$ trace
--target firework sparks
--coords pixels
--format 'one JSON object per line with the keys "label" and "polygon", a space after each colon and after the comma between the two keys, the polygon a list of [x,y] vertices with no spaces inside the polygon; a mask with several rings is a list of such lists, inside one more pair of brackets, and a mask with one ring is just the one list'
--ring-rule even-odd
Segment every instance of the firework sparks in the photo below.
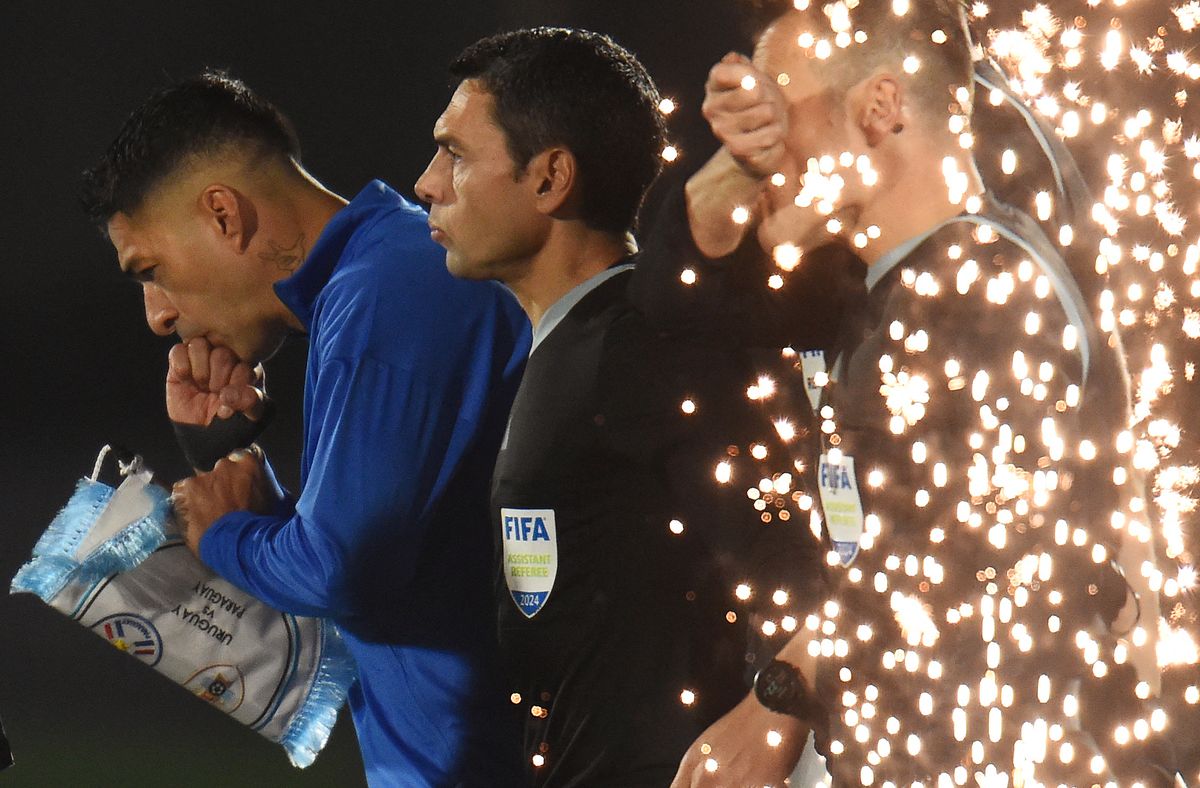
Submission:
{"label": "firework sparks", "polygon": [[[957,90],[945,127],[979,162],[990,187],[1008,195],[1040,224],[1061,255],[1096,273],[1079,285],[1101,341],[1126,350],[1133,391],[1132,418],[1108,435],[1083,414],[1086,386],[1063,359],[1098,352],[1080,322],[1055,316],[1062,285],[1025,257],[996,262],[1005,232],[981,220],[942,249],[942,265],[902,270],[902,287],[937,307],[889,325],[878,362],[880,406],[892,437],[906,443],[906,467],[859,468],[873,498],[847,579],[849,593],[890,612],[899,635],[880,653],[880,629],[838,606],[802,616],[808,654],[839,667],[844,685],[829,751],[862,753],[861,782],[886,781],[896,760],[920,761],[933,750],[926,719],[944,718],[963,756],[960,765],[932,778],[937,784],[1026,785],[1073,763],[1100,776],[1110,765],[1070,736],[1081,705],[1075,691],[1051,674],[1036,678],[1037,715],[1013,699],[1024,691],[1021,660],[1064,638],[1097,680],[1130,663],[1143,675],[1129,713],[1106,732],[1118,745],[1133,746],[1172,724],[1163,707],[1200,697],[1193,681],[1174,698],[1157,699],[1158,667],[1189,670],[1199,662],[1194,611],[1197,459],[1192,382],[1200,330],[1200,240],[1192,220],[1200,209],[1200,130],[1192,93],[1200,89],[1200,62],[1194,61],[1200,2],[1151,4],[1114,0],[1079,0],[1000,8],[977,2],[970,8],[979,54],[1000,62],[1008,84],[979,86],[979,103],[1003,106],[1007,88],[1076,157],[1095,191],[1094,203],[1073,205],[1061,174],[1030,149],[982,144],[965,108],[970,92]],[[883,177],[872,160],[845,151],[808,158],[795,181],[777,175],[771,186],[794,195],[794,206],[820,215],[826,233],[844,234],[856,249],[890,249],[904,239],[847,224],[837,210],[849,185],[875,187]],[[1141,595],[1145,613],[1118,638],[1073,619],[1071,601],[1096,592],[1091,575],[1058,567],[1103,566],[1117,560]],[[1020,318],[1005,328],[1021,336],[1003,365],[982,365],[926,316],[959,304]],[[850,459],[842,418],[824,397],[816,415],[825,458],[807,475],[808,457],[747,453],[767,465],[785,458],[799,475],[780,491],[765,483],[805,523],[813,498],[788,491]],[[815,63],[873,43],[856,25],[856,11],[871,0],[825,3],[825,26],[803,31],[795,42]],[[961,158],[947,155],[935,177],[968,216],[985,212]],[[1102,485],[1113,500],[1108,533],[1068,514],[1072,497],[1098,495]],[[803,264],[814,245],[786,242],[773,247],[772,289]],[[965,543],[959,533],[978,534],[981,552],[974,586],[946,573]],[[965,436],[937,434],[946,407],[971,423]],[[948,639],[979,654],[947,669],[940,649]],[[899,55],[898,70],[916,78],[925,67],[920,51]],[[828,501],[813,522],[831,532],[843,513]],[[886,695],[900,683],[917,707],[899,710]],[[783,413],[774,424],[790,445],[798,418]],[[749,388],[751,399],[768,400],[776,387],[759,381]],[[891,0],[897,26],[911,13],[909,0]],[[1156,615],[1159,594],[1174,607],[1168,619]],[[945,30],[922,31],[935,46],[947,43]],[[921,538],[897,538],[901,528],[921,530]],[[845,554],[833,551],[828,564],[845,564]],[[767,637],[791,636],[772,625]]]}

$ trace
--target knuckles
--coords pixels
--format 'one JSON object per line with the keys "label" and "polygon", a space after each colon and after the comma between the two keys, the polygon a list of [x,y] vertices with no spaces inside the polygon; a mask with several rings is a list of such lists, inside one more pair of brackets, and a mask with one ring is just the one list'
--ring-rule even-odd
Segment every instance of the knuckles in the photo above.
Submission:
{"label": "knuckles", "polygon": [[256,460],[247,451],[237,460],[229,457],[223,458],[216,463],[212,472],[208,475],[219,479],[226,478],[257,479],[261,474],[261,469]]}
{"label": "knuckles", "polygon": [[215,365],[220,365],[232,367],[237,363],[230,349],[223,347],[217,347],[212,349],[210,355],[210,364]]}
{"label": "knuckles", "polygon": [[185,372],[188,368],[188,353],[187,346],[182,343],[178,343],[169,349],[168,358],[169,365],[173,368],[181,372]]}
{"label": "knuckles", "polygon": [[209,475],[215,483],[220,484],[225,487],[235,487],[240,490],[253,492],[265,485],[265,476],[262,465],[258,459],[252,452],[245,450],[240,450],[232,456],[219,460]]}

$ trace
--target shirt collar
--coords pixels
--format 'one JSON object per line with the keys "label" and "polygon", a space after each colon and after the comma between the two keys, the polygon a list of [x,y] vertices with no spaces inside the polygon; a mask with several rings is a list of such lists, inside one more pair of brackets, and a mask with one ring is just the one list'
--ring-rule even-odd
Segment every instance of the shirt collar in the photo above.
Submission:
{"label": "shirt collar", "polygon": [[868,267],[865,283],[867,291],[870,292],[884,277],[888,273],[905,259],[919,246],[936,232],[942,225],[940,224],[916,236],[907,239],[886,252],[872,265]]}
{"label": "shirt collar", "polygon": [[338,265],[351,239],[360,227],[378,217],[380,211],[390,208],[421,210],[406,201],[382,181],[373,180],[356,197],[333,216],[323,229],[299,269],[289,277],[274,284],[274,290],[282,302],[299,318],[305,329],[311,331],[313,316],[317,299]]}
{"label": "shirt collar", "polygon": [[[928,239],[944,227],[971,214],[964,212],[941,222],[931,228],[896,245],[883,254],[874,264],[869,266],[865,282],[868,293],[893,269]],[[982,207],[976,215],[986,216],[997,211],[1000,204],[990,191],[985,191],[982,197]]]}
{"label": "shirt collar", "polygon": [[[979,216],[988,217],[1004,210],[1002,201],[989,191],[985,190],[982,197],[983,204],[977,213],[969,213],[965,211],[943,222],[939,222],[921,234],[915,235],[908,240],[897,243],[866,269],[866,291],[870,292],[883,278],[891,270],[939,230],[951,223],[960,221],[963,216]],[[988,223],[996,224],[995,220]]]}
{"label": "shirt collar", "polygon": [[617,275],[634,267],[633,262],[623,262],[606,269],[577,285],[547,309],[533,332],[531,354],[549,335],[575,306],[587,295],[605,282]]}

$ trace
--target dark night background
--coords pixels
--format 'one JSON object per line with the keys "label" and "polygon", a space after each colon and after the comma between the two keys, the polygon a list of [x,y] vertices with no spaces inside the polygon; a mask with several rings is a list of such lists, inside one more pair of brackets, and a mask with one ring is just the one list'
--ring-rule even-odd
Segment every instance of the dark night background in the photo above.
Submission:
{"label": "dark night background", "polygon": [[[0,9],[0,181],[3,187],[3,285],[0,289],[0,383],[4,399],[0,415],[0,507],[4,508],[0,574],[5,586],[80,476],[89,472],[99,446],[113,441],[139,450],[167,482],[187,471],[167,426],[162,392],[169,341],[152,336],[144,322],[139,289],[119,275],[112,249],[82,218],[74,199],[78,173],[101,154],[129,111],[153,90],[208,66],[226,67],[282,107],[298,127],[309,171],[348,199],[375,176],[407,194],[431,154],[430,129],[449,95],[444,67],[459,50],[477,37],[507,28],[554,22],[609,32],[642,57],[666,93],[682,103],[673,130],[682,150],[698,157],[707,144],[697,114],[707,67],[739,42],[737,21],[723,0],[475,0],[210,4],[192,0],[61,3],[7,0]],[[0,709],[18,763],[0,775],[0,784],[15,786],[356,786],[364,781],[350,720],[344,716],[324,754],[305,772],[291,768],[281,748],[205,706],[30,596],[0,597]],[[296,342],[268,366],[270,388],[282,411],[264,440],[284,478],[296,485],[304,345]]]}

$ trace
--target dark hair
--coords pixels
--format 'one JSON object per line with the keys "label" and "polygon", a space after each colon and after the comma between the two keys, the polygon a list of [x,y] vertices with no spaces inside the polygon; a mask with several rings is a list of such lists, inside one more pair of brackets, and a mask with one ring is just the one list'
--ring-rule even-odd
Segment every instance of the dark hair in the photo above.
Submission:
{"label": "dark hair", "polygon": [[[866,42],[852,44],[844,49],[834,46],[832,56],[825,60],[814,57],[808,61],[830,87],[840,92],[848,89],[882,66],[898,69],[907,55],[917,55],[921,61],[920,71],[910,80],[915,98],[928,110],[943,111],[954,103],[953,92],[960,87],[973,94],[973,48],[963,0],[912,0],[904,17],[898,18],[890,0],[862,0],[849,14],[853,29],[866,35]],[[800,11],[792,0],[738,0],[756,39],[772,24],[789,13],[796,14],[811,25],[813,35],[833,42],[834,34],[823,3],[813,2]],[[931,39],[936,30],[945,35],[944,43],[936,43]]]}
{"label": "dark hair", "polygon": [[270,156],[299,161],[300,146],[292,124],[273,104],[256,94],[242,82],[221,71],[209,71],[160,90],[132,112],[98,164],[84,172],[79,195],[82,206],[92,221],[102,226],[115,214],[136,211],[151,191],[186,162],[195,157],[219,153],[234,146],[255,157]]}
{"label": "dark hair", "polygon": [[577,159],[581,184],[582,219],[591,227],[619,235],[632,229],[645,192],[661,170],[666,125],[659,107],[660,95],[651,77],[636,57],[607,36],[580,30],[544,27],[498,34],[473,43],[451,63],[450,74],[459,81],[478,80],[495,101],[495,120],[504,133],[510,154],[520,174],[535,155],[557,144],[568,148]]}

